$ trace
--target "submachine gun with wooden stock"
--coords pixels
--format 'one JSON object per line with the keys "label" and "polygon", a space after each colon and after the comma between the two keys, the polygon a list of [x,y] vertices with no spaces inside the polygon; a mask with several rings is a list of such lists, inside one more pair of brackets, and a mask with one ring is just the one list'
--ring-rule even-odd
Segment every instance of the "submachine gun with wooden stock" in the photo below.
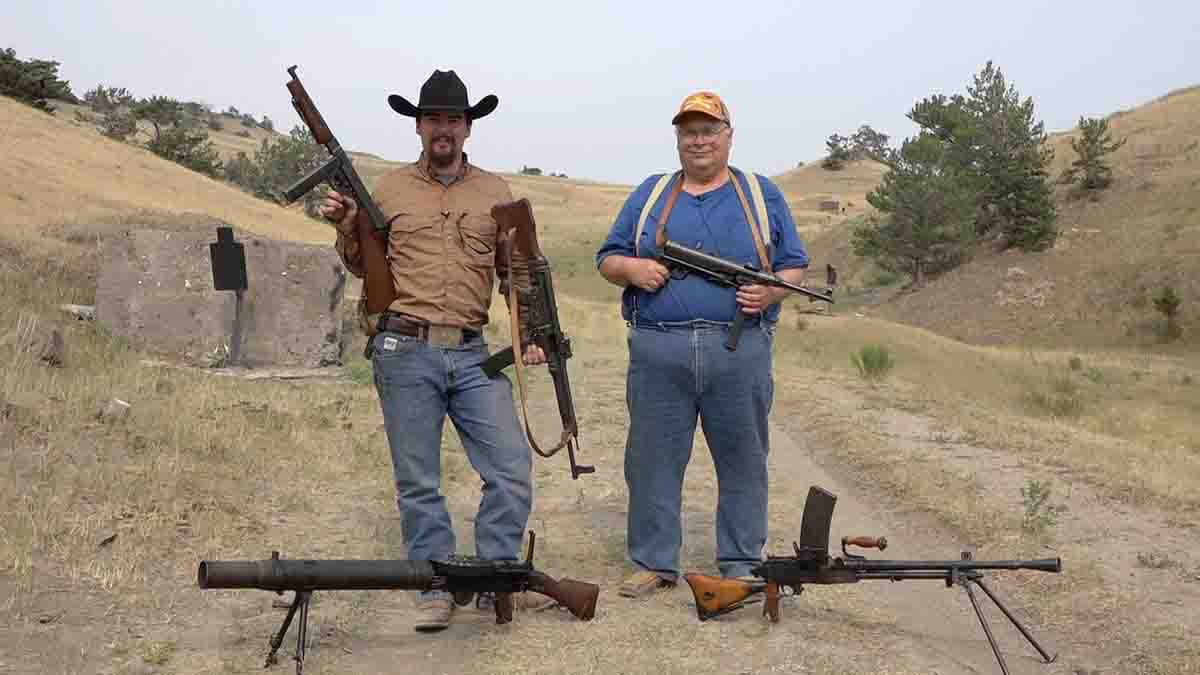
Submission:
{"label": "submachine gun with wooden stock", "polygon": [[533,567],[534,533],[530,532],[528,552],[525,561],[496,561],[460,556],[434,561],[390,560],[342,560],[282,559],[276,551],[269,559],[253,561],[200,561],[197,582],[201,589],[258,589],[278,592],[293,591],[294,598],[279,630],[271,637],[266,666],[277,664],[276,654],[295,616],[299,611],[299,623],[297,629],[296,674],[302,673],[307,635],[307,621],[311,594],[318,590],[445,590],[453,595],[455,603],[461,606],[469,603],[476,593],[491,592],[496,594],[495,608],[496,622],[504,625],[512,620],[514,607],[512,593],[531,591],[551,597],[577,618],[587,621],[594,617],[600,587],[593,584],[566,578],[556,580]]}
{"label": "submachine gun with wooden stock", "polygon": [[[551,457],[563,447],[567,448],[572,478],[577,480],[579,475],[594,472],[594,466],[578,464],[575,456],[578,440],[578,426],[566,362],[572,355],[570,339],[563,330],[559,319],[550,266],[538,243],[536,225],[529,200],[523,199],[495,205],[490,212],[500,229],[511,231],[508,253],[509,283],[509,303],[513,344],[490,356],[481,367],[489,379],[510,365],[515,366],[527,436],[531,446],[541,457]],[[520,337],[518,317],[517,286],[511,277],[514,248],[528,262],[530,288],[528,292],[529,319],[528,340],[543,350],[554,386],[563,430],[558,444],[549,450],[543,450],[534,439],[529,425],[523,362],[515,356],[520,352]]]}
{"label": "submachine gun with wooden stock", "polygon": [[[356,226],[365,278],[363,292],[367,314],[377,314],[387,309],[396,298],[394,283],[386,255],[386,246],[389,227],[382,213],[354,168],[351,159],[332,133],[296,74],[297,65],[286,69],[292,78],[286,85],[291,95],[291,102],[317,143],[325,147],[331,157],[328,162],[300,179],[281,193],[283,203],[289,204],[299,199],[321,183],[326,182],[338,192],[353,199],[361,210]],[[365,219],[360,216],[365,211]]]}
{"label": "submachine gun with wooden stock", "polygon": [[845,551],[847,546],[884,550],[888,544],[884,537],[842,537],[843,557],[831,557],[828,552],[829,533],[836,496],[819,487],[811,486],[803,512],[799,543],[793,543],[794,556],[769,556],[751,571],[758,580],[725,579],[693,573],[683,575],[694,595],[698,616],[701,621],[738,609],[758,599],[751,596],[765,595],[763,614],[778,623],[780,600],[783,595],[799,595],[806,584],[832,584],[855,583],[861,580],[942,580],[948,589],[957,586],[966,592],[1003,673],[1009,672],[972,588],[975,584],[985,593],[1049,664],[1058,656],[1048,653],[984,582],[982,570],[1029,570],[1058,573],[1062,570],[1061,558],[991,561],[975,560],[969,552],[962,552],[960,560],[938,561],[871,560]]}

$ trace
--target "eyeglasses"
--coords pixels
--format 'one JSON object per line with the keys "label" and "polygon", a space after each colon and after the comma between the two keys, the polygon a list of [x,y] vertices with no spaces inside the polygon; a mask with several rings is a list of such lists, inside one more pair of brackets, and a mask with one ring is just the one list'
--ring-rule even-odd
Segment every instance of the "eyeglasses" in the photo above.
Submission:
{"label": "eyeglasses", "polygon": [[681,140],[692,142],[693,141],[710,141],[714,140],[725,130],[730,126],[725,123],[712,124],[697,126],[687,128],[677,127],[676,132],[677,137]]}

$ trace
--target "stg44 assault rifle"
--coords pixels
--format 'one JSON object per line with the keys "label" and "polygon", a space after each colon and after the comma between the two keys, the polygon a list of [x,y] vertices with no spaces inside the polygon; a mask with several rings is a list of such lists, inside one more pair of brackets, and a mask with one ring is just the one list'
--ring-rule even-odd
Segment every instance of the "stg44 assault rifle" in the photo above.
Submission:
{"label": "stg44 assault rifle", "polygon": [[778,623],[781,589],[789,589],[788,595],[798,595],[806,584],[830,584],[855,583],[861,580],[942,580],[948,588],[957,586],[965,590],[1003,673],[1009,672],[971,585],[977,584],[1048,663],[1053,662],[1057,655],[1050,656],[984,582],[982,570],[1028,570],[1059,573],[1062,567],[1060,558],[992,561],[974,560],[969,552],[963,552],[960,560],[934,561],[870,560],[846,551],[847,545],[882,550],[887,546],[886,538],[860,537],[843,537],[842,542],[843,557],[831,557],[828,552],[829,533],[836,496],[816,486],[811,486],[802,517],[800,543],[794,543],[794,556],[769,556],[752,571],[761,581],[726,580],[691,572],[683,576],[694,593],[698,615],[701,621],[741,608],[756,594],[765,594],[763,614]]}
{"label": "stg44 assault rifle", "polygon": [[329,161],[292,185],[281,194],[284,203],[291,204],[324,181],[341,194],[354,199],[360,210],[366,212],[366,220],[359,219],[357,231],[365,275],[364,297],[367,314],[375,314],[386,310],[396,297],[393,279],[386,256],[387,234],[389,227],[381,211],[372,199],[365,185],[355,170],[348,155],[334,136],[296,74],[297,65],[286,69],[292,78],[286,85],[292,97],[292,104],[310,131],[316,143],[323,145],[332,157]]}
{"label": "stg44 assault rifle", "polygon": [[[810,302],[819,300],[833,304],[833,291],[837,281],[836,269],[831,265],[827,265],[827,285],[824,293],[793,284],[772,273],[761,271],[692,249],[668,239],[661,248],[658,261],[672,271],[672,276],[694,272],[715,283],[736,288],[749,285],[762,285],[787,289],[809,297]],[[729,351],[735,351],[745,320],[745,313],[739,310],[736,315],[725,345]]]}
{"label": "stg44 assault rifle", "polygon": [[564,332],[560,323],[549,263],[538,245],[536,227],[529,199],[494,205],[491,212],[500,229],[512,231],[508,253],[510,275],[512,268],[512,256],[516,248],[528,263],[530,280],[529,301],[529,341],[543,350],[554,385],[563,429],[559,444],[544,452],[534,440],[529,427],[523,361],[514,355],[520,350],[517,293],[517,285],[509,281],[509,302],[513,345],[490,356],[481,367],[488,377],[493,377],[509,365],[515,365],[528,439],[533,449],[542,457],[551,457],[563,447],[567,447],[572,478],[578,480],[579,474],[594,473],[594,466],[577,464],[575,454],[578,441],[578,425],[568,376],[567,361],[572,355],[570,339]]}
{"label": "stg44 assault rifle", "polygon": [[270,559],[255,561],[203,561],[199,563],[198,582],[200,589],[259,589],[277,592],[294,591],[294,599],[278,632],[272,636],[266,666],[277,664],[276,654],[297,612],[301,615],[297,631],[296,674],[302,673],[306,645],[308,609],[312,592],[321,590],[448,590],[460,606],[468,604],[477,592],[496,593],[495,612],[498,625],[510,622],[513,616],[513,593],[532,591],[552,598],[584,622],[593,619],[599,591],[597,585],[565,578],[557,580],[534,568],[532,561],[535,537],[530,531],[529,547],[525,561],[492,561],[457,556],[438,561],[378,560],[284,560],[274,551]]}

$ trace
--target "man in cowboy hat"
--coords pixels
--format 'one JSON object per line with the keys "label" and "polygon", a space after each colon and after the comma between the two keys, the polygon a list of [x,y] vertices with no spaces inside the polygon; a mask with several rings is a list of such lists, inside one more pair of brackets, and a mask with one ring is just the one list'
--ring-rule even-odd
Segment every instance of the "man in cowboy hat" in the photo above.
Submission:
{"label": "man in cowboy hat", "polygon": [[[421,89],[417,106],[398,94],[387,97],[393,111],[413,119],[423,149],[416,161],[381,176],[372,195],[389,225],[388,254],[397,298],[381,316],[362,316],[391,455],[403,539],[410,560],[443,559],[456,553],[456,540],[444,498],[440,493],[440,448],[445,416],[451,417],[469,460],[483,481],[482,495],[474,525],[476,556],[487,559],[517,559],[531,506],[531,451],[516,416],[510,383],[505,376],[490,380],[479,367],[489,353],[482,334],[497,278],[503,295],[509,283],[528,289],[527,260],[514,252],[512,270],[508,269],[509,233],[500,231],[490,213],[493,205],[514,199],[504,180],[470,163],[463,148],[475,121],[495,111],[499,100],[492,94],[469,106],[466,87],[454,71],[435,71]],[[350,272],[364,276],[355,219],[367,217],[348,196],[330,191],[320,207],[322,215],[336,224],[336,249]],[[455,603],[444,591],[418,593],[418,631],[440,630],[448,626]],[[543,352],[532,344],[524,352],[525,364],[544,363]],[[519,310],[523,345],[529,312],[522,298]],[[497,598],[487,595],[476,599],[482,610]]]}
{"label": "man in cowboy hat", "polygon": [[[625,473],[628,491],[627,553],[635,570],[617,592],[636,598],[676,584],[680,571],[682,485],[699,417],[715,466],[719,490],[716,518],[716,561],[723,577],[745,576],[760,561],[767,534],[767,496],[768,414],[773,399],[772,360],[773,338],[784,292],[758,285],[734,289],[714,284],[695,274],[674,279],[654,258],[667,238],[713,255],[772,272],[799,285],[809,261],[782,193],[769,179],[728,166],[733,134],[729,109],[717,94],[703,91],[685,97],[672,120],[681,171],[650,176],[628,197],[597,257],[598,270],[610,282],[622,288],[622,315],[630,325],[627,401],[630,420],[625,455]],[[745,331],[733,352],[725,349],[726,333],[738,311],[746,315]]]}

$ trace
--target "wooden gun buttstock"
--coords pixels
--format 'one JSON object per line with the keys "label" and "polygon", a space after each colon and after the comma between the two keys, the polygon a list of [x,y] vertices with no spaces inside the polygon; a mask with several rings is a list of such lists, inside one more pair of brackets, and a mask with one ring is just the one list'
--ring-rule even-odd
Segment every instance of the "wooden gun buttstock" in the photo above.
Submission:
{"label": "wooden gun buttstock", "polygon": [[684,579],[688,584],[693,593],[699,619],[702,621],[738,608],[749,596],[762,591],[762,585],[758,583],[710,576],[692,572],[684,575]]}
{"label": "wooden gun buttstock", "polygon": [[588,621],[594,618],[600,587],[594,584],[567,578],[556,580],[544,574],[539,574],[531,585],[530,590],[552,598],[577,618],[584,621]]}
{"label": "wooden gun buttstock", "polygon": [[357,227],[365,276],[364,283],[364,292],[367,314],[377,314],[388,309],[396,297],[394,281],[387,257],[386,233],[374,230],[369,221]]}
{"label": "wooden gun buttstock", "polygon": [[536,226],[530,201],[526,197],[518,200],[494,205],[490,213],[501,230],[512,230],[511,241],[518,251],[528,258],[539,258],[543,256],[536,235]]}

